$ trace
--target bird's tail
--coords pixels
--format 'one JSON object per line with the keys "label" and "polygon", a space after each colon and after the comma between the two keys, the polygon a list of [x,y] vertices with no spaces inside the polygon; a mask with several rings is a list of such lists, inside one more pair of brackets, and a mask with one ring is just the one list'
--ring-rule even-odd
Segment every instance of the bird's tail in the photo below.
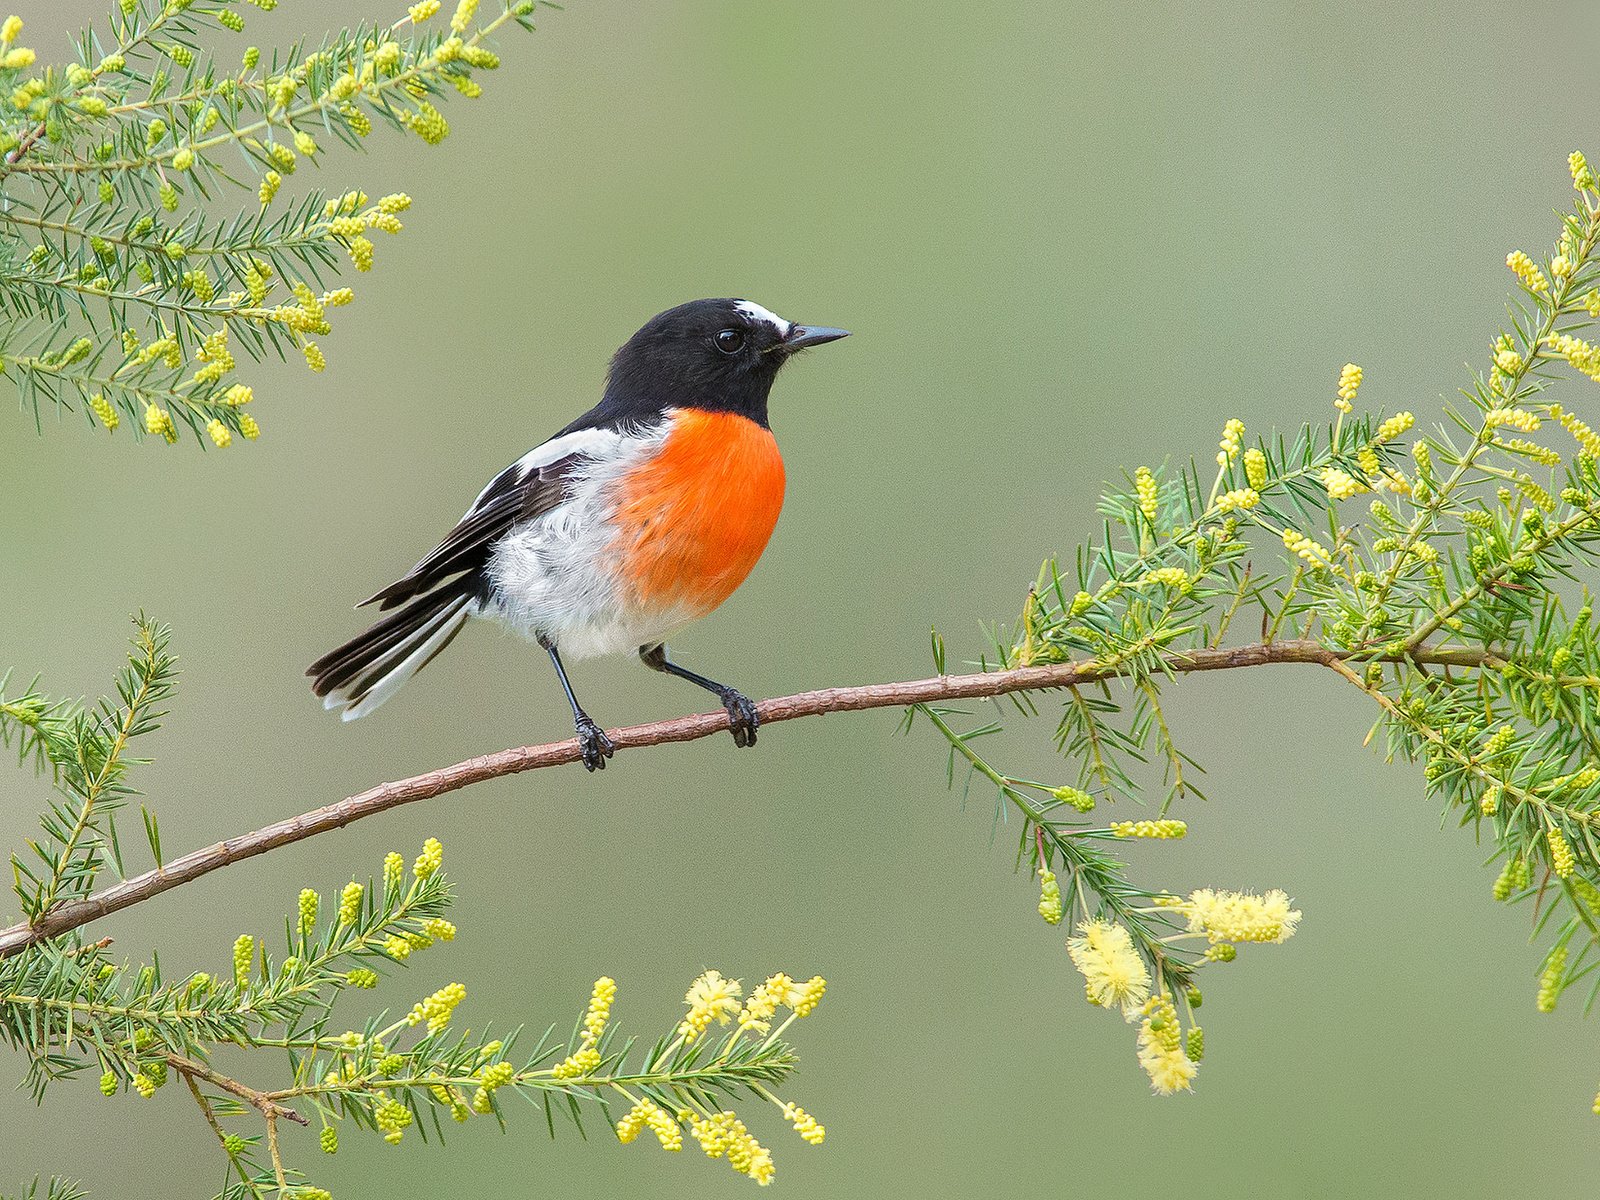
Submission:
{"label": "bird's tail", "polygon": [[349,721],[364,716],[384,703],[448,645],[477,607],[475,597],[464,589],[447,588],[421,596],[372,626],[357,637],[320,658],[307,669],[314,693],[323,698],[325,709],[339,709],[342,720]]}

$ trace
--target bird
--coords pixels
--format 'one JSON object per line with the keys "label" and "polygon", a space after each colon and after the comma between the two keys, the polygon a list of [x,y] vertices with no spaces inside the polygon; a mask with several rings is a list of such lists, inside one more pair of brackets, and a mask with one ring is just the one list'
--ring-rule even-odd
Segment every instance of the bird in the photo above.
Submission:
{"label": "bird", "polygon": [[747,577],[764,551],[779,517],[785,491],[785,467],[768,420],[769,393],[782,366],[798,352],[849,336],[842,328],[796,324],[747,299],[717,298],[687,302],[652,316],[612,357],[599,403],[493,477],[439,544],[402,576],[356,606],[374,605],[389,615],[310,665],[313,693],[348,722],[380,707],[448,646],[472,617],[495,620],[544,648],[570,708],[583,764],[591,772],[604,767],[616,746],[578,702],[565,663],[620,653],[637,653],[644,665],[695,684],[719,697],[737,747],[754,745],[760,720],[754,705],[742,692],[682,666],[668,655],[668,638],[721,605]]}

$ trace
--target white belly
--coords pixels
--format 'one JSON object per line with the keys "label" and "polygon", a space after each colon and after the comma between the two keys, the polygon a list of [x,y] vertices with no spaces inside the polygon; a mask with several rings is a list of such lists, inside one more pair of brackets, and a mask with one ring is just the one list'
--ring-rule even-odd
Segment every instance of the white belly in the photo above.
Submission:
{"label": "white belly", "polygon": [[643,455],[656,450],[656,440],[639,438],[617,447],[616,452],[597,457],[570,485],[570,497],[550,512],[512,531],[494,547],[486,568],[495,592],[477,615],[494,619],[530,640],[545,637],[554,642],[565,658],[575,660],[610,654],[630,653],[662,641],[691,621],[694,615],[680,609],[645,611],[627,602],[612,559],[614,505],[609,486]]}

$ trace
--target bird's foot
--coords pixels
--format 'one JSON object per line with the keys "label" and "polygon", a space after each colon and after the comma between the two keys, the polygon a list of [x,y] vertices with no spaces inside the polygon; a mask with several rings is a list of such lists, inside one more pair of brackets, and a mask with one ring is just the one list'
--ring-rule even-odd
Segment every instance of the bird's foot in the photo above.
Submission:
{"label": "bird's foot", "polygon": [[752,746],[756,743],[760,720],[754,702],[735,689],[727,688],[718,693],[728,715],[730,730],[737,746],[741,748]]}
{"label": "bird's foot", "polygon": [[614,754],[615,746],[600,726],[585,714],[580,714],[575,723],[576,736],[579,743],[583,764],[589,772],[605,768],[606,760]]}

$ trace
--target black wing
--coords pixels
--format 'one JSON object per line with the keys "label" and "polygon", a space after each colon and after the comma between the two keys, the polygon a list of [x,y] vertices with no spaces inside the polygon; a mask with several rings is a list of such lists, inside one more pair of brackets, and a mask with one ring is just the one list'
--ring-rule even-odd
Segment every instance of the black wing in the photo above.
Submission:
{"label": "black wing", "polygon": [[514,526],[550,511],[568,498],[568,484],[575,466],[586,457],[579,451],[530,469],[515,463],[493,479],[467,513],[438,546],[417,563],[405,576],[374,594],[357,606],[376,604],[386,611],[430,590],[453,577],[484,568],[492,548]]}

